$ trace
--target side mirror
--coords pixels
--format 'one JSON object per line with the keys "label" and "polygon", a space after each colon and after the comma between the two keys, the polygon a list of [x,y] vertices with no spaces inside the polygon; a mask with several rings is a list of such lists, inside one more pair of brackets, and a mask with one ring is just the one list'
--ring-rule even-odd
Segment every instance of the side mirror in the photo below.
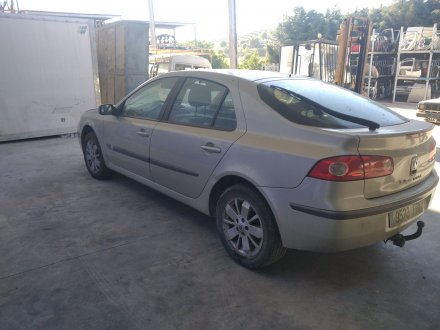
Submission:
{"label": "side mirror", "polygon": [[120,110],[113,105],[111,104],[102,104],[104,105],[100,105],[98,109],[99,109],[99,113],[102,115],[113,115],[117,116],[121,114],[121,110]]}

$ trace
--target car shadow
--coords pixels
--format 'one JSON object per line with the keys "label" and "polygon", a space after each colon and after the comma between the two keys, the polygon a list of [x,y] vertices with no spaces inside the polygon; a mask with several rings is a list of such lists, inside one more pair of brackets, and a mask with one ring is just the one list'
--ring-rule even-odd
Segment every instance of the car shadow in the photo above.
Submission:
{"label": "car shadow", "polygon": [[[411,258],[408,254],[414,253],[416,256],[419,252],[410,247],[412,243],[402,249],[389,243],[380,242],[370,246],[348,251],[328,254],[294,250],[288,250],[284,258],[266,268],[251,271],[258,277],[292,281],[298,280],[312,283],[331,282],[333,286],[341,288],[359,285],[359,283],[367,283],[373,280],[377,280],[385,276],[392,278],[400,274],[395,270],[400,267],[399,263]],[[136,194],[142,195],[146,200],[152,200],[172,211],[176,216],[184,219],[186,226],[191,226],[213,240],[218,240],[219,248],[221,244],[217,233],[215,219],[205,215],[163,194],[119,174],[115,174],[114,181]],[[231,267],[241,267],[235,264],[233,260],[228,257],[225,250],[224,255],[231,263]],[[439,216],[435,211],[427,211],[432,216]],[[414,228],[410,227],[409,231],[413,232]]]}
{"label": "car shadow", "polygon": [[166,195],[118,173],[113,173],[112,180],[132,191],[136,194],[141,195],[150,201],[158,203],[175,212],[177,216],[182,217],[193,225],[203,228],[214,235],[217,235],[216,230],[215,218],[207,216],[200,212]]}
{"label": "car shadow", "polygon": [[[338,287],[354,286],[360,283],[370,283],[371,281],[398,278],[407,271],[412,272],[418,269],[423,269],[427,267],[425,256],[432,250],[440,247],[437,238],[437,233],[440,228],[440,224],[435,220],[439,219],[439,213],[434,210],[428,210],[421,218],[426,224],[423,234],[414,241],[407,241],[403,248],[395,246],[390,242],[379,242],[373,245],[348,251],[327,254],[293,250],[288,250],[285,257],[278,262],[258,272],[263,276],[287,278],[318,283],[331,281]],[[414,224],[402,233],[408,235],[414,233],[416,229]]]}

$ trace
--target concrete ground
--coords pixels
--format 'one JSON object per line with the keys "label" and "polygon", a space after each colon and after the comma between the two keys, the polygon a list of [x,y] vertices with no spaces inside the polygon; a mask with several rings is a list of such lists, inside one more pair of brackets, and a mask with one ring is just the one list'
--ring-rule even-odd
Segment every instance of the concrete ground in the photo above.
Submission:
{"label": "concrete ground", "polygon": [[[440,238],[440,205],[438,192],[430,210],[421,218],[426,222],[426,229],[421,238],[407,243],[403,249],[383,243],[352,251],[328,255],[290,250],[283,260],[262,271],[249,271],[237,265],[227,255],[217,237],[214,220],[122,176],[103,182],[92,179],[86,171],[77,139],[71,137],[0,143],[0,329],[313,329],[440,329]],[[438,154],[436,166],[440,173],[440,148]],[[436,127],[437,139],[440,145],[440,127]]]}

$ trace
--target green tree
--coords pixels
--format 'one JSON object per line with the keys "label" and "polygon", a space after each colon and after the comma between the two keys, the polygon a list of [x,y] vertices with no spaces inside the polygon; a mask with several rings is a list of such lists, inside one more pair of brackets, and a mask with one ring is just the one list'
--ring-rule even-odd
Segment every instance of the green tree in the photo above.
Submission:
{"label": "green tree", "polygon": [[223,52],[219,52],[211,51],[212,61],[212,68],[215,69],[224,69],[229,68],[229,64],[224,53]]}
{"label": "green tree", "polygon": [[[373,25],[376,30],[393,29],[398,30],[402,27],[421,26],[431,26],[435,23],[440,23],[440,0],[396,0],[390,5],[373,9],[363,8],[347,15],[348,16],[360,16],[369,17]],[[324,15],[313,10],[307,12],[303,7],[294,7],[292,15],[284,17],[283,21],[277,26],[274,35],[275,41],[272,45],[272,50],[274,50],[273,44],[281,45],[294,45],[302,41],[312,40],[317,38],[317,34],[321,33],[324,39],[335,40],[338,28],[344,18],[339,9],[335,8],[326,11]]]}
{"label": "green tree", "polygon": [[184,43],[180,44],[179,45],[192,49],[212,49],[214,48],[214,44],[211,42],[203,40],[192,40]]}
{"label": "green tree", "polygon": [[262,69],[263,65],[264,65],[264,61],[259,55],[257,50],[252,51],[254,52],[248,52],[244,57],[239,65],[240,70],[241,69],[258,70]]}
{"label": "green tree", "polygon": [[[216,69],[229,68],[229,65],[226,59],[226,57],[223,51],[216,51],[213,49],[215,45],[211,42],[203,40],[197,41],[188,41],[179,45],[191,49],[202,49],[203,53],[207,53],[210,55],[212,67]],[[226,43],[223,44],[226,45]]]}
{"label": "green tree", "polygon": [[320,28],[322,31],[320,32],[322,35],[324,39],[332,40],[335,41],[336,39],[337,32],[342,21],[343,21],[344,15],[342,15],[340,10],[336,8],[332,9],[334,10],[329,10],[328,8],[324,16],[324,20]]}
{"label": "green tree", "polygon": [[254,48],[259,48],[263,47],[261,45],[260,39],[256,37],[254,37],[249,40],[249,46],[251,49]]}
{"label": "green tree", "polygon": [[365,16],[369,17],[375,29],[380,30],[391,28],[398,30],[403,26],[405,28],[415,26],[425,26],[427,27],[440,22],[440,0],[396,0],[390,5],[368,10],[367,8],[359,10],[349,15]]}
{"label": "green tree", "polygon": [[280,61],[280,45],[275,41],[272,42],[267,44],[266,47],[266,62],[269,63],[279,63]]}
{"label": "green tree", "polygon": [[303,41],[304,41],[317,39],[318,32],[324,39],[335,40],[336,38],[336,34],[343,17],[339,9],[327,10],[325,14],[320,13],[314,10],[306,12],[303,7],[294,7],[292,16],[285,16],[283,20],[277,27],[274,35],[281,45],[293,45]]}
{"label": "green tree", "polygon": [[375,27],[382,29],[389,28],[400,29],[400,27],[423,26],[431,26],[435,23],[440,22],[440,1],[436,0],[397,0],[389,6],[380,7],[380,15],[377,15],[378,12],[370,11],[369,15],[376,15],[375,19],[380,18],[380,21],[373,20]]}
{"label": "green tree", "polygon": [[307,40],[307,35],[305,31],[304,25],[306,14],[306,12],[303,7],[295,7],[293,11],[294,12],[293,16],[284,16],[283,21],[279,23],[276,29],[275,35],[278,41],[283,45],[291,45],[303,40]]}

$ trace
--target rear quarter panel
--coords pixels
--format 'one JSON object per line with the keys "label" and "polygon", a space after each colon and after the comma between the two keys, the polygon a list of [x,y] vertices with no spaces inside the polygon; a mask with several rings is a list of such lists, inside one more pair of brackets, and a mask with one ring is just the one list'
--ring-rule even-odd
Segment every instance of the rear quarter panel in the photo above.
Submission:
{"label": "rear quarter panel", "polygon": [[255,84],[240,80],[240,95],[246,121],[247,130],[246,134],[233,144],[217,168],[214,175],[220,177],[225,173],[239,173],[246,177],[257,186],[293,188],[299,185],[315,163],[320,159],[337,155],[350,154],[357,154],[358,136],[338,133],[317,128],[298,125],[290,122],[262,102],[258,94]]}

